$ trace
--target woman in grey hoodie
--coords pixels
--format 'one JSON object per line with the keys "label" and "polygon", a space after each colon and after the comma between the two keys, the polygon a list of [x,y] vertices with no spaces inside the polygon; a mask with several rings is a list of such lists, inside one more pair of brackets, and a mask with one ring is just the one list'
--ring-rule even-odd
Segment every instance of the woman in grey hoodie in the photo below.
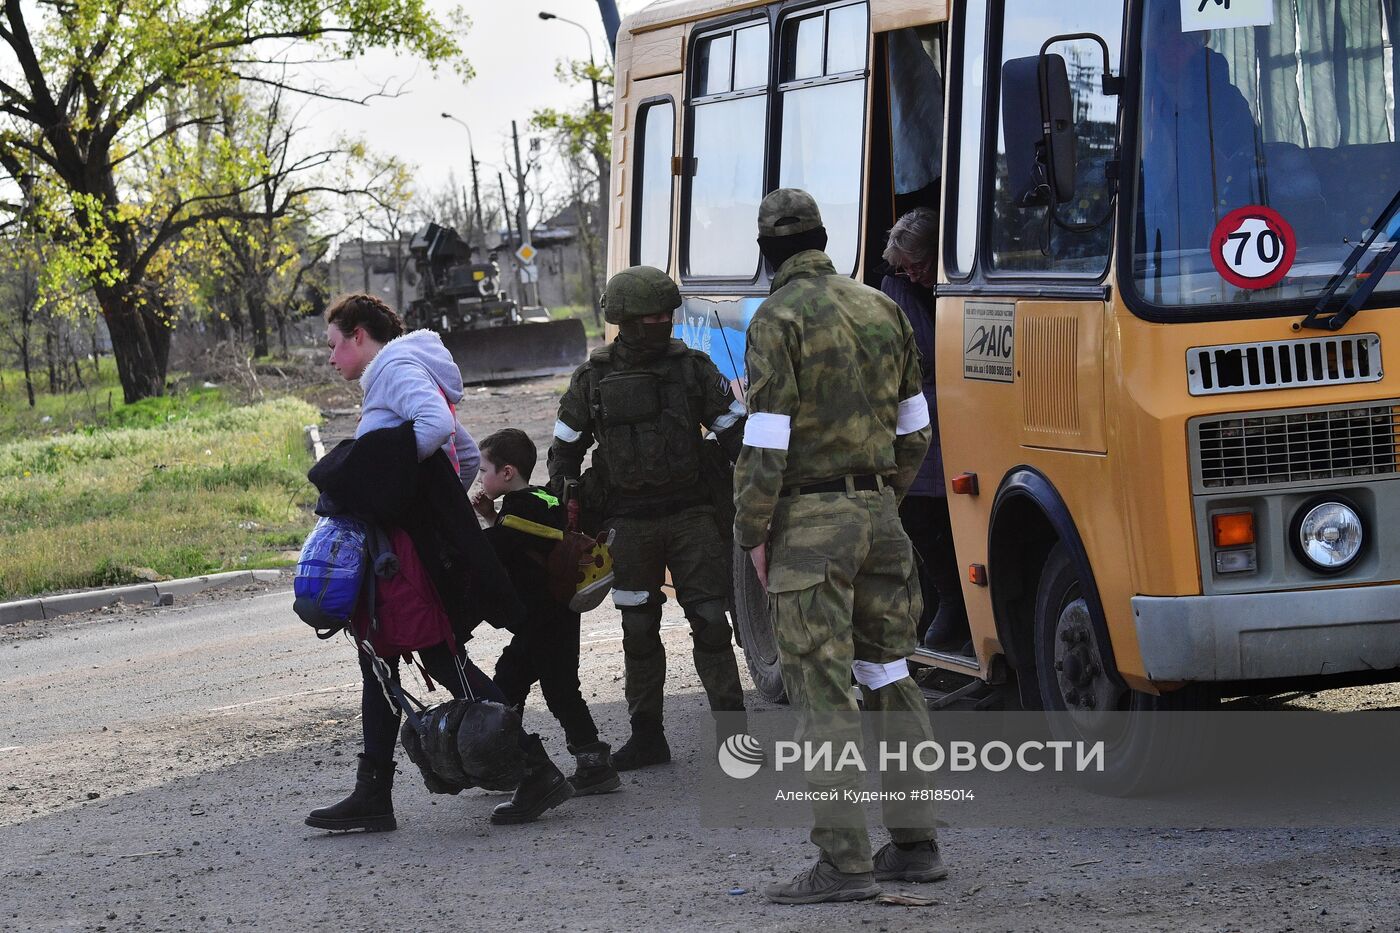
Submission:
{"label": "woman in grey hoodie", "polygon": [[[464,395],[460,370],[436,333],[424,330],[405,333],[401,320],[383,301],[372,295],[358,294],[341,297],[326,312],[330,364],[347,380],[358,379],[365,394],[356,439],[378,429],[394,428],[411,421],[420,463],[442,448],[459,473],[463,486],[469,488],[477,474],[480,456],[474,441],[457,420],[453,407]],[[364,683],[361,697],[366,751],[361,756],[355,791],[340,803],[314,811],[306,820],[309,825],[329,829],[395,829],[392,802],[393,755],[398,733],[399,711],[388,702],[364,653],[360,657]],[[572,796],[572,787],[550,760],[537,736],[521,733],[519,740],[526,757],[526,778],[510,802],[493,813],[492,822],[527,822]],[[451,646],[443,643],[417,652],[429,674],[457,695],[458,674]],[[504,698],[492,682],[467,659],[464,672],[476,696],[503,702]],[[393,679],[398,677],[398,658],[386,658]]]}
{"label": "woman in grey hoodie", "polygon": [[441,446],[459,471],[464,487],[469,488],[477,475],[480,457],[474,440],[455,416],[455,407],[464,395],[461,372],[436,332],[421,330],[405,333],[398,316],[382,302],[370,295],[354,295],[344,300],[366,305],[363,322],[352,323],[349,334],[336,324],[328,324],[327,335],[331,363],[346,380],[358,379],[364,394],[362,414],[354,436],[413,420],[420,461]]}

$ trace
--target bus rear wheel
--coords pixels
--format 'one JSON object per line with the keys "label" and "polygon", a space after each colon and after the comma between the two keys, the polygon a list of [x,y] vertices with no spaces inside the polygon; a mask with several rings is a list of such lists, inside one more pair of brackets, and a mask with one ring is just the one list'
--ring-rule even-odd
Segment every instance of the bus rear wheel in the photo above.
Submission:
{"label": "bus rear wheel", "polygon": [[747,666],[756,689],[766,700],[776,703],[787,703],[787,697],[782,678],[777,646],[769,611],[767,593],[760,583],[747,553],[735,543],[733,549],[732,576],[734,588],[735,619],[739,641],[744,651]]}
{"label": "bus rear wheel", "polygon": [[1093,623],[1084,592],[1084,585],[1064,544],[1056,543],[1047,557],[1038,587],[1034,621],[1035,664],[1040,696],[1054,739],[1088,743],[1104,742],[1104,771],[1076,774],[1091,791],[1116,796],[1130,796],[1178,783],[1192,774],[1200,753],[1192,723],[1182,712],[1210,707],[1216,700],[1200,687],[1189,687],[1158,695],[1133,690],[1123,685]]}

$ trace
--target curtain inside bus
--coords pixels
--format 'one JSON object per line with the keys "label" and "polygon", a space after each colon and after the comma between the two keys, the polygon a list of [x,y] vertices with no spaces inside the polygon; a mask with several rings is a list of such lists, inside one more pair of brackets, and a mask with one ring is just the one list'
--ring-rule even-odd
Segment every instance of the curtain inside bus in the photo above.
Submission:
{"label": "curtain inside bus", "polygon": [[1375,3],[1350,0],[1313,0],[1299,5],[1290,0],[1276,0],[1274,25],[1270,28],[1213,30],[1207,45],[1225,57],[1232,81],[1248,102],[1264,142],[1283,142],[1306,148],[1387,142],[1395,139],[1395,79],[1392,59],[1385,54],[1385,45],[1396,44],[1395,0],[1378,9]]}
{"label": "curtain inside bus", "polygon": [[944,115],[944,81],[941,72],[942,55],[939,34],[935,27],[926,27],[922,30],[910,28],[892,31],[888,35],[893,169],[895,194],[908,195],[934,184],[941,176]]}

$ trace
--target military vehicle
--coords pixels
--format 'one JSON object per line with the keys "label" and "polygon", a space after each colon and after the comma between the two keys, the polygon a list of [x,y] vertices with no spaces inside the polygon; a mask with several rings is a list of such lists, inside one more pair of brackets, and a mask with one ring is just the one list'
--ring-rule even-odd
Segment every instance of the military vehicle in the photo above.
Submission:
{"label": "military vehicle", "polygon": [[502,289],[500,268],[494,258],[477,262],[473,249],[451,228],[429,222],[409,243],[418,278],[419,297],[406,308],[407,324],[412,328],[428,328],[438,332],[457,363],[466,383],[498,382],[544,375],[571,373],[585,358],[587,347],[583,323],[578,319],[550,320],[545,309],[532,309],[528,316]]}

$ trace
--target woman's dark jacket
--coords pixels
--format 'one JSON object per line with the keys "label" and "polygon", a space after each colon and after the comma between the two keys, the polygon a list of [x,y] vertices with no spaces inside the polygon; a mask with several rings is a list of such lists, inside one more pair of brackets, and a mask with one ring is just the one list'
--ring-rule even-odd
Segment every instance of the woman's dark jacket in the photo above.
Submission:
{"label": "woman's dark jacket", "polygon": [[919,470],[915,480],[908,491],[909,495],[942,497],[946,496],[936,399],[935,346],[935,318],[934,297],[932,291],[894,273],[886,273],[879,289],[897,303],[910,322],[920,358],[923,377],[922,390],[928,406],[932,427],[932,438],[926,457]]}
{"label": "woman's dark jacket", "polygon": [[482,620],[498,628],[517,629],[524,622],[524,609],[494,551],[481,530],[466,493],[445,454],[440,449],[419,463],[412,421],[395,427],[372,431],[356,439],[342,441],[309,470],[308,477],[321,493],[316,509],[318,515],[353,515],[387,528],[401,527],[409,534],[443,602],[456,634],[464,640]]}

